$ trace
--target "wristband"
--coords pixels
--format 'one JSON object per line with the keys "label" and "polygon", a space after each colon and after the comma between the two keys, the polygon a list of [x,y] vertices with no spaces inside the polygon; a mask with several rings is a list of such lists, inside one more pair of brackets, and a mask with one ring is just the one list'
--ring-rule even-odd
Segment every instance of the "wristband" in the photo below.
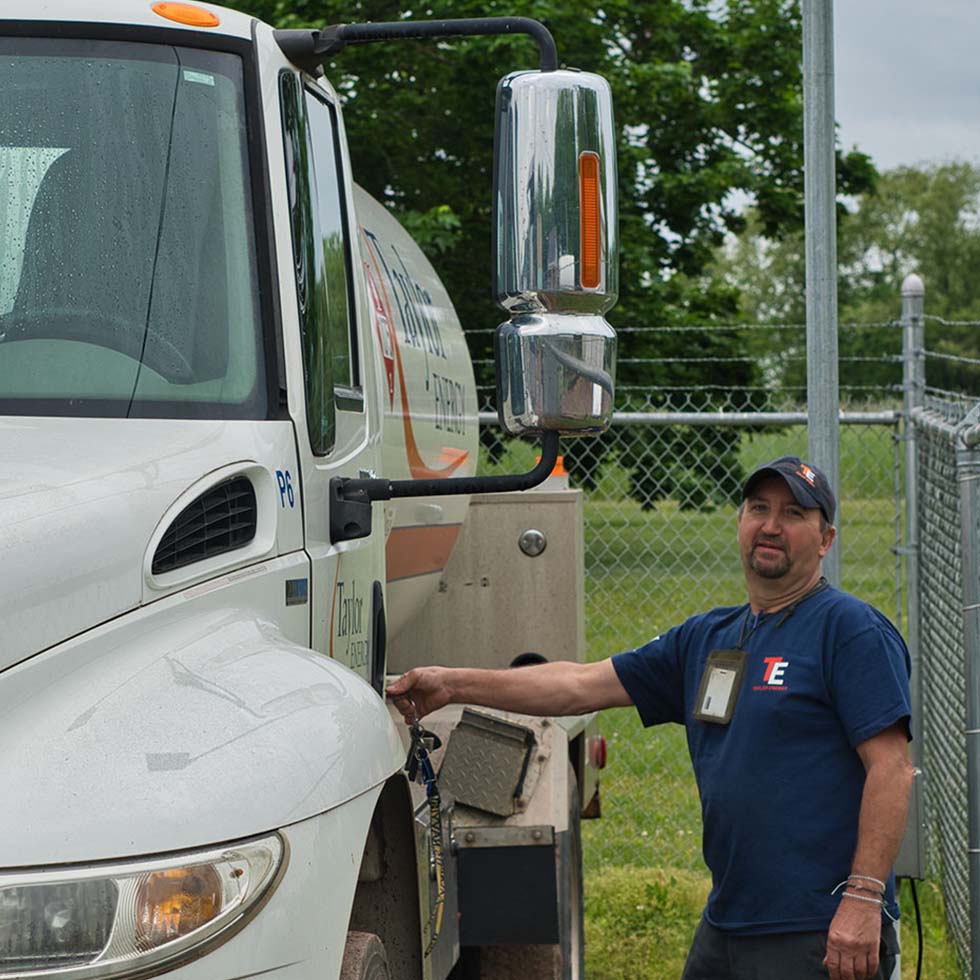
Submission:
{"label": "wristband", "polygon": [[[875,898],[871,898],[845,890],[842,894],[841,898],[848,898],[876,905],[880,908],[882,913],[892,922],[898,921],[897,917],[891,915],[886,905],[883,895]],[[837,894],[842,888],[855,887],[860,886],[849,886],[848,879],[840,883],[832,890],[831,895]],[[852,876],[855,877],[863,877],[861,876]]]}
{"label": "wristband", "polygon": [[880,889],[882,894],[884,894],[886,890],[886,883],[874,877],[853,873],[848,876],[848,881],[855,880],[870,882],[877,885]]}

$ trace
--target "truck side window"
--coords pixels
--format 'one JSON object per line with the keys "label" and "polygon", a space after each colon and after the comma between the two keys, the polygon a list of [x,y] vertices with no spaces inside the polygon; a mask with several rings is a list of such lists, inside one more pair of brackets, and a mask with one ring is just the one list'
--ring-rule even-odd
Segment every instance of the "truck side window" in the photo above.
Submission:
{"label": "truck side window", "polygon": [[296,75],[285,71],[280,79],[295,273],[301,320],[309,433],[313,451],[324,455],[333,447],[336,436],[336,409],[362,409],[353,327],[349,242],[345,201],[338,163],[337,130],[333,107],[309,91],[304,91]]}

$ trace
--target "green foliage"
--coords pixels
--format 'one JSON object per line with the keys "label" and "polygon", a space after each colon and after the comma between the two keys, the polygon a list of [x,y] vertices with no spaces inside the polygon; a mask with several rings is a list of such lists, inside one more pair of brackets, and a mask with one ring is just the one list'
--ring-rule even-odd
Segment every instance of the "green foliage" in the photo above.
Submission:
{"label": "green foliage", "polygon": [[907,274],[915,271],[927,279],[930,312],[948,317],[980,314],[980,293],[974,273],[980,254],[980,169],[966,162],[948,162],[917,167],[899,167],[882,175],[875,193],[859,197],[856,211],[843,223],[843,263],[848,305],[852,308],[864,307],[875,314],[894,305],[895,292]]}
{"label": "green foliage", "polygon": [[422,213],[415,211],[406,211],[400,216],[401,222],[418,245],[430,255],[438,255],[451,251],[455,246],[459,238],[462,226],[458,217],[449,205],[438,205]]}
{"label": "green foliage", "polygon": [[[802,216],[802,106],[800,84],[800,18],[797,0],[657,0],[637,6],[624,0],[600,4],[529,0],[520,13],[542,20],[556,36],[561,62],[605,75],[613,87],[619,130],[622,260],[619,322],[731,313],[736,295],[701,276],[723,234],[742,225],[730,196],[735,189],[753,196],[768,234],[799,226]],[[423,214],[446,205],[460,218],[459,234],[452,248],[435,249],[438,266],[468,325],[493,325],[499,317],[485,291],[471,289],[475,272],[489,273],[493,103],[497,78],[512,69],[537,65],[532,41],[518,36],[349,46],[325,67],[346,104],[346,126],[357,180],[396,211]],[[233,0],[233,4],[282,28],[344,22],[511,14],[492,0],[436,0],[423,10],[406,11],[390,0],[360,0],[352,5],[331,1]],[[840,157],[841,191],[853,193],[867,187],[871,174],[867,157],[854,152]]]}
{"label": "green foliage", "polygon": [[[910,272],[922,275],[926,286],[926,313],[950,320],[980,320],[980,282],[974,273],[980,258],[980,168],[962,161],[893,169],[880,175],[873,190],[857,196],[852,211],[842,212],[838,223],[839,315],[842,322],[885,322],[899,317],[901,283]],[[802,323],[805,319],[805,250],[802,232],[795,231],[778,238],[768,236],[762,216],[750,214],[746,229],[717,255],[713,269],[730,287],[739,291],[741,315],[755,322]],[[878,385],[884,394],[902,379],[899,362],[871,364],[858,358],[901,354],[901,331],[842,330],[840,336],[841,386]],[[980,359],[980,331],[975,327],[943,324],[933,321],[926,324],[926,349],[942,354]],[[927,361],[927,384],[949,390],[980,393],[980,366],[932,358]],[[785,353],[805,355],[805,339],[802,332],[787,340],[761,333],[755,341],[760,352],[782,341]],[[779,381],[797,386],[804,381],[805,366],[802,361],[788,361]]]}
{"label": "green foliage", "polygon": [[[980,284],[975,273],[980,257],[980,167],[963,162],[948,162],[917,167],[901,167],[883,175],[877,195],[859,198],[859,206],[846,231],[850,268],[845,266],[849,305],[856,318],[877,317],[895,304],[895,296],[905,275],[914,271],[924,278],[926,289],[926,313],[950,320],[980,320]],[[933,321],[926,324],[926,349],[936,353],[980,359],[980,331],[974,326],[940,324]],[[980,395],[980,366],[927,358],[926,377],[930,386]]]}

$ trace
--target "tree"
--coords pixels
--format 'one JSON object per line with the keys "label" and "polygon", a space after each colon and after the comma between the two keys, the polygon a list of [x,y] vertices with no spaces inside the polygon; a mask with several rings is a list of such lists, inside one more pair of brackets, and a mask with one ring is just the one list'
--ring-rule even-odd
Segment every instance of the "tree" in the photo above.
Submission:
{"label": "tree", "polygon": [[[902,281],[911,271],[922,275],[927,286],[926,312],[950,320],[980,320],[980,282],[974,274],[980,260],[980,169],[968,163],[955,161],[896,168],[881,174],[873,190],[857,196],[851,208],[841,213],[838,226],[839,318],[844,323],[880,323],[898,319]],[[746,319],[758,322],[802,323],[805,318],[805,266],[803,233],[793,232],[778,240],[766,236],[761,221],[750,215],[745,231],[729,241],[716,257],[714,269],[728,284],[739,291],[741,313]],[[844,330],[840,333],[841,387],[870,387],[883,396],[901,382],[901,364],[862,360],[901,353],[901,335],[896,328],[884,331]],[[980,332],[975,327],[946,325],[930,321],[926,327],[926,349],[959,357],[980,358]],[[967,392],[980,391],[980,371],[973,365],[936,359],[927,362],[927,382],[932,386]],[[787,361],[780,380],[789,385],[799,385],[805,369],[801,361]],[[789,354],[806,353],[798,341]]]}
{"label": "tree", "polygon": [[[621,267],[619,304],[609,318],[614,326],[730,319],[737,309],[738,290],[705,274],[709,263],[725,234],[742,228],[742,219],[731,194],[736,190],[752,196],[767,235],[798,227],[802,219],[802,122],[800,17],[797,0],[613,0],[603,4],[529,0],[519,12],[543,21],[556,37],[561,62],[605,75],[613,89],[619,135]],[[538,65],[530,39],[497,37],[351,46],[325,67],[346,103],[345,120],[357,181],[410,222],[446,283],[478,359],[490,358],[490,329],[503,319],[490,297],[492,121],[496,80],[508,71]],[[318,26],[339,22],[499,15],[512,12],[494,0],[433,0],[422,9],[403,12],[392,0],[359,0],[343,6],[335,0],[234,0],[234,4],[280,27]],[[649,339],[625,333],[621,338],[621,382],[656,385],[671,381],[675,367],[629,363],[630,357],[650,356]],[[869,186],[874,173],[866,156],[854,152],[838,158],[841,192],[856,193]],[[571,464],[587,482],[599,459],[580,444],[568,455]],[[669,338],[655,351],[660,356],[685,349],[683,338]],[[735,378],[726,370],[725,383],[748,383],[755,368],[746,363]],[[719,335],[712,343],[720,350],[731,350],[738,342],[737,335]]]}

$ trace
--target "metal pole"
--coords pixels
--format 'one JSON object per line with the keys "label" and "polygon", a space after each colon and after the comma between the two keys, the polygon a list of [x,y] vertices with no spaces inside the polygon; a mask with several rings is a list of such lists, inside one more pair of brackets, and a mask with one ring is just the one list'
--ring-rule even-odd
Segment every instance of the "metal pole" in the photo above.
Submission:
{"label": "metal pole", "polygon": [[[833,0],[803,0],[803,42],[807,356],[808,448],[810,459],[824,471],[839,500],[840,496],[838,411],[839,405],[837,310],[835,144],[833,33]],[[840,584],[840,540],[823,561],[823,572],[834,585]]]}
{"label": "metal pole", "polygon": [[903,484],[904,464],[904,429],[897,422],[892,431],[893,465],[894,540],[895,570],[895,616],[894,623],[900,632],[905,632],[903,624],[905,619],[905,588],[904,565],[906,556],[904,518],[904,488]]}
{"label": "metal pole", "polygon": [[912,663],[911,684],[912,716],[917,733],[911,744],[911,760],[918,769],[922,767],[923,730],[920,627],[919,534],[918,492],[919,486],[917,433],[912,411],[922,406],[924,395],[924,284],[920,277],[914,274],[906,277],[902,285],[904,439],[905,449],[905,529],[906,612],[907,616],[906,637]]}
{"label": "metal pole", "polygon": [[977,545],[980,535],[980,449],[969,447],[961,437],[957,439],[957,473],[960,495],[963,594],[963,624],[966,695],[966,733],[968,820],[968,865],[969,869],[971,980],[980,980],[980,550]]}

